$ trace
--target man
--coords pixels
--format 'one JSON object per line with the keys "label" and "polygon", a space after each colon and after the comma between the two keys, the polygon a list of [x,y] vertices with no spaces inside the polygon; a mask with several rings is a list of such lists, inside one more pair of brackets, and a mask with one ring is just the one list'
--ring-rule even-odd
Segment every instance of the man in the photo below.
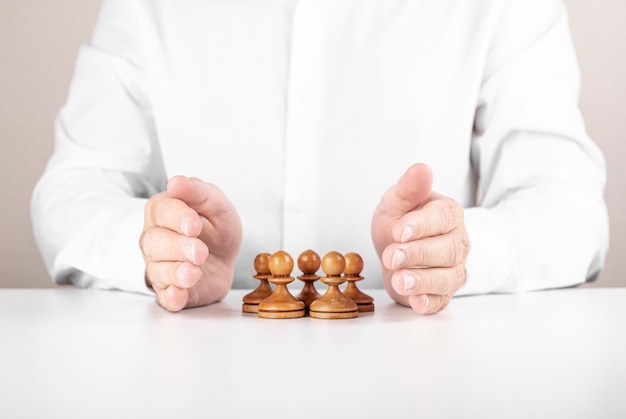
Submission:
{"label": "man", "polygon": [[58,118],[55,152],[34,193],[32,211],[37,240],[54,279],[79,285],[147,292],[143,276],[163,307],[172,311],[219,301],[233,285],[247,286],[255,253],[284,249],[296,254],[305,249],[362,253],[370,286],[382,282],[394,299],[420,313],[436,313],[455,295],[494,292],[514,292],[575,285],[597,275],[603,264],[608,242],[607,213],[602,197],[605,179],[604,157],[587,136],[577,105],[579,78],[564,7],[558,0],[460,1],[316,1],[270,0],[254,2],[105,0],[91,45],[82,47],[68,99]]}

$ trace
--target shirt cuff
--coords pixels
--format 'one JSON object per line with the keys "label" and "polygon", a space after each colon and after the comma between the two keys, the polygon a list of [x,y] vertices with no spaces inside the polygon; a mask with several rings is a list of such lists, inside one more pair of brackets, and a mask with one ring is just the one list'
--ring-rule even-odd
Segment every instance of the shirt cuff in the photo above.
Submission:
{"label": "shirt cuff", "polygon": [[513,248],[504,226],[495,213],[485,208],[475,207],[466,209],[464,214],[465,226],[471,242],[471,248],[466,262],[467,276],[466,283],[455,295],[472,295],[499,292],[506,292],[513,280],[514,263]]}
{"label": "shirt cuff", "polygon": [[59,254],[55,262],[54,270],[58,276],[69,276],[69,280],[75,285],[83,288],[112,289],[148,294],[154,293],[145,285],[145,265],[139,244],[144,222],[144,199],[133,199],[115,205],[93,217],[72,239]]}

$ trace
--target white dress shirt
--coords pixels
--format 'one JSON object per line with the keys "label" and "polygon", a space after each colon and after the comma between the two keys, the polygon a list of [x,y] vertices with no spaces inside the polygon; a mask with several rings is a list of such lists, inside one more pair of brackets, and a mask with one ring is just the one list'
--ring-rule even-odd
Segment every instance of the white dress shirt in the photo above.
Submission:
{"label": "white dress shirt", "polygon": [[80,50],[67,101],[57,119],[55,151],[33,195],[32,214],[36,238],[53,279],[83,286],[144,292],[144,262],[138,245],[146,199],[162,189],[172,175],[196,176],[219,186],[240,210],[245,236],[236,267],[235,287],[255,287],[253,261],[256,254],[284,249],[296,258],[303,250],[359,252],[365,260],[363,288],[381,286],[381,267],[371,242],[370,219],[384,191],[414,162],[427,162],[433,169],[435,191],[453,198],[465,208],[465,222],[473,246],[467,262],[468,282],[459,293],[512,292],[567,286],[584,282],[601,270],[608,244],[608,222],[603,196],[605,173],[603,156],[586,134],[578,106],[579,74],[564,7],[558,0],[176,0],[105,0],[92,41]]}

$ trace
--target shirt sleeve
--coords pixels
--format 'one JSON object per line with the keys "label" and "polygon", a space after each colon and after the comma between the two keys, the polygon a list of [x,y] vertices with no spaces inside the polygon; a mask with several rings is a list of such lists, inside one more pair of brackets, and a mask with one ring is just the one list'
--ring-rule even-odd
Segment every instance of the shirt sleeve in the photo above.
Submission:
{"label": "shirt sleeve", "polygon": [[459,294],[473,294],[489,292],[517,292],[571,286],[597,276],[603,265],[608,246],[608,217],[603,195],[606,179],[605,161],[600,151],[587,135],[578,106],[579,82],[578,66],[568,25],[566,10],[560,1],[531,0],[526,2],[509,1],[503,10],[486,63],[483,81],[478,99],[471,158],[479,177],[479,205],[466,210],[466,226],[472,242],[472,248],[467,262],[468,282]]}
{"label": "shirt sleeve", "polygon": [[56,282],[107,289],[148,292],[144,282],[144,264],[138,243],[143,224],[143,207],[148,197],[164,188],[165,177],[149,105],[149,93],[140,55],[141,23],[132,9],[136,3],[124,0],[104,0],[91,44],[81,47],[67,100],[56,120],[54,153],[34,190],[31,203],[31,214],[36,240],[50,274]]}

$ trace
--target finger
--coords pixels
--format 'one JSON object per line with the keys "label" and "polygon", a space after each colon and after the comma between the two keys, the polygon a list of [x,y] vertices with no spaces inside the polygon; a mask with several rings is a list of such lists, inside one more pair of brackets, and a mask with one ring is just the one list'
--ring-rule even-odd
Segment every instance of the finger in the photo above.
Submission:
{"label": "finger", "polygon": [[189,178],[181,176],[175,176],[169,180],[167,187],[167,191],[170,197],[178,199],[185,203],[199,214],[210,219],[224,213],[234,211],[233,205],[223,192],[215,185],[205,182],[197,178]]}
{"label": "finger", "polygon": [[406,243],[393,243],[385,248],[382,255],[382,262],[387,269],[396,269],[410,267],[451,267],[462,263],[466,259],[470,249],[470,244],[469,240],[466,236],[458,234],[448,234],[416,240]]}
{"label": "finger", "polygon": [[459,288],[465,283],[467,276],[465,268],[462,264],[449,268],[409,269],[404,269],[394,272],[391,279],[391,283],[394,291],[401,295],[415,295],[426,294],[449,295],[454,295]]}
{"label": "finger", "polygon": [[157,299],[160,305],[165,309],[172,312],[176,312],[180,311],[186,307],[188,302],[189,291],[186,289],[180,288],[176,286],[172,285],[165,289],[157,291]]}
{"label": "finger", "polygon": [[420,209],[407,213],[394,224],[393,229],[393,237],[395,241],[404,243],[413,240],[445,234],[449,233],[460,225],[463,221],[463,210],[461,206],[453,200],[433,193],[431,197]]}
{"label": "finger", "polygon": [[200,267],[188,262],[153,262],[146,265],[146,275],[150,283],[154,289],[159,290],[165,289],[171,285],[186,289],[191,288],[196,285],[202,276],[202,272]]}
{"label": "finger", "polygon": [[167,194],[160,194],[155,196],[146,203],[145,210],[145,218],[147,227],[154,226],[162,227],[190,237],[197,237],[200,233],[202,229],[202,223],[199,215],[183,201],[171,197]]}
{"label": "finger", "polygon": [[409,296],[409,304],[413,310],[417,313],[424,314],[434,314],[440,311],[447,306],[451,299],[448,295],[442,295],[420,294],[420,295]]}
{"label": "finger", "polygon": [[196,238],[184,236],[168,229],[159,227],[151,227],[143,232],[140,239],[140,244],[144,257],[147,262],[159,261],[187,261],[196,265],[200,265],[207,259],[209,252],[208,248],[205,243]]}
{"label": "finger", "polygon": [[234,206],[222,191],[214,185],[204,182],[200,179],[177,176],[171,179],[168,184],[168,193],[173,197],[183,201],[199,214],[202,226],[201,231],[198,237],[210,247],[212,254],[223,256],[230,259],[236,255],[241,244],[242,230],[240,218]]}
{"label": "finger", "polygon": [[393,218],[399,218],[408,212],[413,210],[425,202],[431,192],[432,186],[432,172],[429,165],[418,163],[411,166],[401,177],[396,184],[386,191],[377,209],[386,216]]}

